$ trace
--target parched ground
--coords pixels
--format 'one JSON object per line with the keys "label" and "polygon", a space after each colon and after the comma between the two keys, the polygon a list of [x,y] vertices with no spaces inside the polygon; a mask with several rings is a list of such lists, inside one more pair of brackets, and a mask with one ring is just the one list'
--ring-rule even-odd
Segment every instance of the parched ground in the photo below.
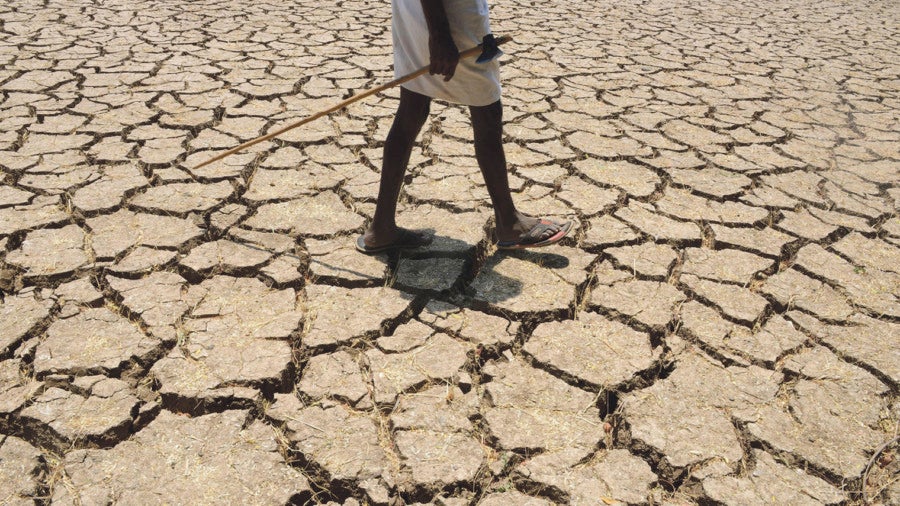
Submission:
{"label": "parched ground", "polygon": [[435,230],[436,242],[411,254],[364,257],[352,248],[374,208],[383,140],[398,101],[395,89],[209,167],[194,169],[203,159],[391,79],[390,5],[384,1],[296,2],[220,0],[6,0],[0,11],[0,504],[392,504],[479,505],[606,504],[801,505],[899,503],[900,335],[900,4],[892,1],[499,1],[491,8],[494,30],[514,37],[503,59],[506,148],[515,200],[528,213],[573,218],[577,229],[561,246],[525,253],[496,252],[490,243],[491,209],[472,151],[466,109],[436,104],[413,155],[401,202],[401,225]]}

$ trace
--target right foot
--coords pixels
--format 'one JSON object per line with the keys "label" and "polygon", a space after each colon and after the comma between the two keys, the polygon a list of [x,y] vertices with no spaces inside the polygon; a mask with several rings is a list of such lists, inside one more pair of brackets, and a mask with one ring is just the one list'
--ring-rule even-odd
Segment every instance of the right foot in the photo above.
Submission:
{"label": "right foot", "polygon": [[503,229],[498,226],[497,234],[498,240],[498,249],[517,249],[546,246],[557,242],[566,236],[570,230],[572,225],[570,221],[559,223],[548,219],[532,217],[519,213],[516,222],[510,226]]}

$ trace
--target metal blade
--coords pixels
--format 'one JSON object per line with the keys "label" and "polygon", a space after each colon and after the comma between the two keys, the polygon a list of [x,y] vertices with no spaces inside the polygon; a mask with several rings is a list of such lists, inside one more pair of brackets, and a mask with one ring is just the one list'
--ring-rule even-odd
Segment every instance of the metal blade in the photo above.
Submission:
{"label": "metal blade", "polygon": [[499,48],[497,41],[491,33],[483,37],[483,40],[481,45],[482,51],[481,55],[476,59],[476,63],[484,63],[489,62],[504,54]]}

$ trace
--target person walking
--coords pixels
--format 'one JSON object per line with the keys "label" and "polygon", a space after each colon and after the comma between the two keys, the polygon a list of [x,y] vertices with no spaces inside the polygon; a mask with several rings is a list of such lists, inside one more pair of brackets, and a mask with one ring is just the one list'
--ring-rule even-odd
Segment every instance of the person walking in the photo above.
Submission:
{"label": "person walking", "polygon": [[517,249],[546,246],[562,240],[571,229],[571,221],[559,222],[526,215],[516,210],[509,187],[505,155],[502,144],[502,112],[499,64],[496,59],[483,63],[470,59],[460,61],[458,47],[475,47],[490,31],[487,0],[392,0],[392,30],[395,76],[402,76],[430,64],[429,74],[401,85],[399,106],[384,145],[381,177],[376,207],[371,224],[357,240],[357,248],[361,253],[374,254],[397,249],[408,249],[426,246],[434,239],[429,233],[399,227],[396,223],[397,202],[415,140],[428,117],[431,100],[436,99],[468,106],[472,123],[476,158],[494,208],[498,249]]}

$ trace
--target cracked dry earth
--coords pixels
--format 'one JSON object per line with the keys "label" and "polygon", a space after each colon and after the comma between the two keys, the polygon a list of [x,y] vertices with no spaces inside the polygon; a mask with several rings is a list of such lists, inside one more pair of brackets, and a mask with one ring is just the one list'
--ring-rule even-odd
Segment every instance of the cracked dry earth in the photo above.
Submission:
{"label": "cracked dry earth", "polygon": [[900,374],[900,49],[900,8],[896,2],[752,1],[496,2],[491,11],[495,31],[514,36],[503,62],[506,145],[515,199],[526,213],[574,218],[578,229],[561,246],[525,253],[496,253],[490,244],[490,204],[474,159],[466,110],[437,104],[414,152],[401,203],[400,223],[436,231],[432,246],[409,254],[364,257],[352,249],[374,208],[383,140],[398,102],[396,89],[200,170],[192,167],[212,155],[391,79],[390,7],[387,2],[89,1],[8,1],[0,6],[0,281],[0,504],[424,504],[447,505],[638,504],[848,504],[900,502],[897,446]]}

